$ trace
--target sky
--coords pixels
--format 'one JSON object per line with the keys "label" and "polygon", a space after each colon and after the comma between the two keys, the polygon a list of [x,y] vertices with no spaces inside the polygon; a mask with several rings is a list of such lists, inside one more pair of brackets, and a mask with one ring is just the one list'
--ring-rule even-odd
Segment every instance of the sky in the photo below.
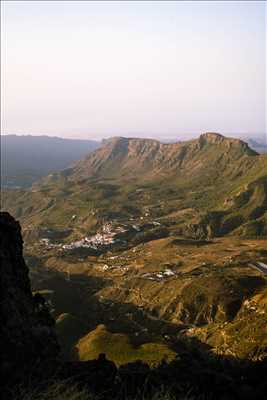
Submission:
{"label": "sky", "polygon": [[243,134],[255,137],[266,134],[266,1],[65,1],[9,1],[1,1],[1,134],[44,134],[69,138],[91,138],[98,139],[114,135],[150,137],[172,139],[193,137],[203,132],[211,131],[233,136]]}

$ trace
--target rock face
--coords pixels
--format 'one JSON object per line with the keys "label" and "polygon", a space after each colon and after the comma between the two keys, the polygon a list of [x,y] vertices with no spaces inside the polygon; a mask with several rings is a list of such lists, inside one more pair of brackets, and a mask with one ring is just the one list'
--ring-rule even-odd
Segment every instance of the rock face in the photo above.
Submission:
{"label": "rock face", "polygon": [[5,377],[10,378],[11,372],[13,377],[28,369],[35,368],[43,363],[56,358],[59,351],[56,337],[53,328],[54,322],[50,315],[43,299],[40,295],[32,296],[28,272],[28,268],[25,263],[23,256],[23,243],[20,225],[11,215],[5,212],[0,212],[0,253],[1,275],[0,289],[1,291],[1,317],[0,315],[1,327],[0,338],[2,347],[1,368],[2,372]]}

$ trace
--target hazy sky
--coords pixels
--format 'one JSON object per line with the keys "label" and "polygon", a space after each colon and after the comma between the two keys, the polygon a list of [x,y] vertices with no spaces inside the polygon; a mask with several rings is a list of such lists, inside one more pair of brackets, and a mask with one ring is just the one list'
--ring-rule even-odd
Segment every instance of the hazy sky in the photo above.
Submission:
{"label": "hazy sky", "polygon": [[162,1],[65,1],[2,1],[2,58],[2,133],[33,134],[45,134],[65,137],[94,138],[116,135],[127,135],[174,138],[207,131],[215,131],[227,134],[249,133],[253,134],[266,132],[265,122],[266,116],[266,3],[262,1],[202,1]]}

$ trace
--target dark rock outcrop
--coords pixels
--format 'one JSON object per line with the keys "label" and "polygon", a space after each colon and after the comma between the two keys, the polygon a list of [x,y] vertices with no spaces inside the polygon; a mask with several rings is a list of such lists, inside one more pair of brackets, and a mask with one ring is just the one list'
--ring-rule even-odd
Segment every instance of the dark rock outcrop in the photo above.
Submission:
{"label": "dark rock outcrop", "polygon": [[205,239],[211,236],[209,227],[204,224],[200,223],[197,223],[193,224],[187,224],[182,230],[182,234],[186,237],[191,238],[197,240]]}
{"label": "dark rock outcrop", "polygon": [[9,213],[0,212],[0,252],[1,274],[0,291],[1,289],[1,309],[0,320],[1,326],[0,337],[2,349],[1,350],[1,371],[6,380],[9,380],[17,377],[29,370],[33,369],[36,371],[40,366],[53,364],[52,360],[55,360],[59,352],[57,340],[54,331],[54,321],[50,315],[44,301],[39,298],[32,295],[28,273],[28,269],[23,257],[23,243],[20,225]]}
{"label": "dark rock outcrop", "polygon": [[73,383],[82,387],[86,387],[92,393],[100,393],[104,392],[107,393],[114,388],[115,379],[117,375],[117,368],[114,362],[107,359],[105,353],[99,353],[98,359],[80,362],[74,362],[76,361],[69,362],[65,362],[62,367],[58,372],[58,378],[65,380],[71,380]]}

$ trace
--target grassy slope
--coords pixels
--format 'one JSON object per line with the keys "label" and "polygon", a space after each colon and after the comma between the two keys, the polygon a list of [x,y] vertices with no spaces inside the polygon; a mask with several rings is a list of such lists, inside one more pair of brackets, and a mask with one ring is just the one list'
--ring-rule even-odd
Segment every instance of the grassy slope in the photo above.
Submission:
{"label": "grassy slope", "polygon": [[[133,215],[143,214],[145,208],[149,208],[153,217],[167,217],[184,208],[192,208],[200,216],[195,220],[198,221],[203,212],[220,210],[223,214],[219,221],[219,234],[225,234],[247,223],[260,219],[262,225],[265,225],[266,219],[264,212],[266,208],[266,185],[267,157],[259,156],[248,161],[250,169],[246,170],[240,161],[235,164],[236,173],[231,164],[232,172],[237,176],[219,175],[218,170],[205,167],[206,172],[202,169],[200,175],[184,176],[172,175],[163,179],[159,177],[144,181],[140,179],[134,183],[130,180],[122,183],[119,179],[108,181],[89,178],[84,181],[73,181],[60,175],[55,178],[53,182],[45,180],[40,186],[36,185],[32,191],[7,191],[3,193],[3,208],[8,210],[23,222],[24,228],[30,227],[31,230],[40,225],[54,227],[58,229],[71,228],[77,231],[77,235],[94,228],[103,217],[113,220],[112,215],[117,215],[121,220],[126,219]],[[251,230],[252,235],[264,233],[264,228]],[[178,218],[170,218],[178,223],[184,222]],[[71,221],[72,215],[78,215],[76,221]],[[214,221],[214,212],[210,217]],[[242,235],[242,229],[236,233]],[[246,229],[243,233],[250,232]],[[212,222],[208,217],[208,223]],[[243,168],[243,173],[239,172]]]}
{"label": "grassy slope", "polygon": [[104,325],[99,325],[96,329],[80,339],[76,346],[79,359],[83,361],[97,358],[100,353],[105,353],[109,359],[115,362],[118,366],[130,362],[138,360],[142,360],[146,362],[150,365],[158,364],[163,358],[167,358],[169,361],[175,358],[176,353],[169,349],[167,345],[158,343],[147,343],[140,345],[142,346],[135,347],[131,344],[127,335],[119,333],[112,333],[108,331]]}

